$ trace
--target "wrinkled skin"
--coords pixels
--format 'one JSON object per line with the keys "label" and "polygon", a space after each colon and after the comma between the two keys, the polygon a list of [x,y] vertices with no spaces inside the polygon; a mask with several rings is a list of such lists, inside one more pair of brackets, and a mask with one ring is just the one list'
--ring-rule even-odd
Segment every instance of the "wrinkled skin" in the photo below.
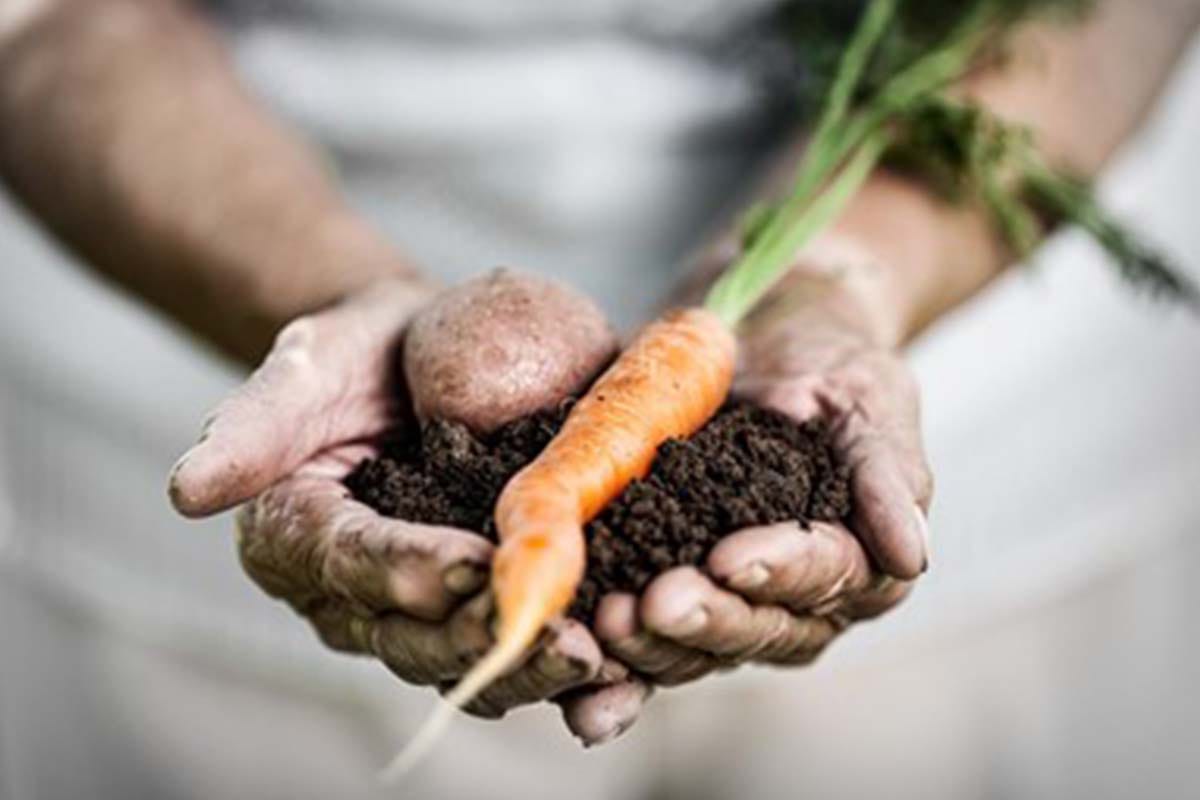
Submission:
{"label": "wrinkled skin", "polygon": [[724,538],[712,551],[703,570],[684,566],[660,575],[639,597],[611,594],[600,603],[594,628],[606,650],[658,685],[678,685],[735,664],[808,665],[852,623],[880,615],[902,601],[928,563],[925,518],[933,487],[920,443],[917,389],[909,371],[894,353],[876,346],[842,315],[809,309],[752,327],[742,343],[744,366],[734,391],[744,397],[803,420],[822,415],[835,427],[838,450],[851,466],[854,514],[848,525],[814,522],[807,531],[794,522],[747,529]]}
{"label": "wrinkled skin", "polygon": [[[919,442],[916,388],[904,365],[833,305],[782,314],[750,328],[742,344],[743,366],[736,392],[801,419],[824,413],[836,426],[838,445],[853,468],[852,487],[857,514],[848,526],[820,523],[805,531],[792,523],[749,529],[728,536],[713,551],[704,570],[682,567],[659,576],[640,598],[618,594],[602,599],[593,633],[574,621],[557,622],[521,669],[490,688],[468,711],[493,718],[516,706],[552,698],[561,704],[568,727],[587,745],[609,742],[632,725],[654,686],[686,683],[717,669],[748,662],[793,665],[808,664],[851,623],[881,614],[902,600],[927,563],[924,517],[932,489]],[[263,589],[307,617],[328,647],[375,656],[406,682],[447,686],[489,646],[487,569],[492,547],[474,533],[385,519],[350,498],[340,479],[372,449],[369,441],[395,419],[394,384],[383,377],[407,317],[429,298],[386,283],[330,311],[289,325],[259,372],[212,416],[200,443],[178,464],[170,485],[175,504],[187,514],[206,514],[251,499],[238,515],[240,553],[247,572]]]}
{"label": "wrinkled skin", "polygon": [[[384,282],[327,311],[296,320],[281,332],[270,354],[242,388],[214,410],[197,445],[176,464],[168,487],[175,506],[189,516],[206,516],[245,502],[237,514],[238,549],[246,573],[267,593],[288,603],[311,623],[324,643],[335,649],[374,656],[406,682],[443,686],[456,680],[490,646],[490,597],[485,588],[493,545],[473,532],[386,519],[351,498],[341,481],[357,462],[373,453],[371,441],[402,417],[393,365],[409,319],[431,300],[431,292],[400,282]],[[570,717],[582,730],[597,726],[589,714],[593,696],[599,717],[611,714],[612,698],[603,693],[604,685],[627,677],[627,671],[605,660],[593,636],[578,622],[558,622],[522,667],[490,688],[467,710],[493,718],[516,706],[555,697],[584,683],[596,683],[596,691],[571,696]]]}

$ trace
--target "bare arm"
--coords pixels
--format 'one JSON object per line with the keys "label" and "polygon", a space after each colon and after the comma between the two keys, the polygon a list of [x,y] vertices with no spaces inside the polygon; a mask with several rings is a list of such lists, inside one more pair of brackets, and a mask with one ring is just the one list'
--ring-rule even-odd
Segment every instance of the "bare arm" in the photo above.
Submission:
{"label": "bare arm", "polygon": [[[1200,21],[1200,3],[1195,0],[1102,0],[1094,14],[1081,25],[1044,24],[1027,29],[1014,43],[1012,56],[1004,65],[976,77],[961,90],[1008,120],[1031,126],[1041,149],[1054,163],[1065,164],[1081,175],[1094,175],[1140,123]],[[1013,259],[977,208],[946,206],[919,184],[881,169],[852,203],[846,214],[816,248],[791,285],[801,284],[804,303],[813,300],[813,293],[852,294],[844,301],[864,305],[872,336],[879,345],[892,346],[909,340],[932,321],[981,289]],[[729,235],[704,259],[709,275],[732,257],[733,235]],[[826,257],[836,260],[843,279],[828,282]],[[811,266],[819,279],[807,288],[803,274]],[[790,163],[779,174],[791,175]]]}
{"label": "bare arm", "polygon": [[227,353],[247,363],[258,360],[283,322],[329,302],[383,275],[416,276],[389,245],[349,210],[314,153],[265,114],[236,82],[225,53],[203,20],[177,0],[0,0],[0,175],[20,200],[83,260]]}
{"label": "bare arm", "polygon": [[[934,488],[921,441],[918,389],[897,348],[935,319],[982,288],[1013,259],[977,209],[945,205],[919,184],[880,170],[834,228],[797,257],[794,272],[743,328],[739,391],[745,397],[798,418],[824,417],[851,472],[852,516],[845,525],[816,523],[802,535],[793,523],[750,529],[725,537],[709,555],[704,570],[676,569],[654,580],[638,601],[624,597],[601,604],[595,627],[606,648],[643,674],[668,685],[694,679],[717,666],[749,660],[800,665],[811,660],[851,623],[879,615],[899,603],[930,562],[926,516]],[[1106,0],[1085,26],[1032,28],[1021,37],[1014,60],[961,88],[1003,116],[1033,125],[1047,157],[1093,175],[1140,121],[1200,17],[1200,4],[1191,0]],[[738,235],[728,233],[705,254],[689,289],[693,298],[736,253]],[[787,163],[779,171],[784,178],[795,172]]]}
{"label": "bare arm", "polygon": [[[422,526],[381,517],[348,499],[340,480],[368,451],[365,444],[396,423],[394,352],[410,318],[432,291],[398,255],[348,208],[314,154],[267,117],[237,84],[224,54],[205,23],[177,0],[0,0],[0,174],[19,198],[81,258],[242,362],[257,362],[286,321],[271,353],[244,386],[218,407],[199,442],[173,473],[171,492],[178,509],[192,516],[210,514],[258,496],[242,515],[243,564],[265,590],[294,604],[330,647],[376,656],[406,682],[438,684],[454,679],[474,657],[467,649],[488,640],[491,603],[476,593],[485,580],[491,544],[470,531]],[[568,625],[523,668],[495,687],[473,711],[490,715],[559,695],[594,677],[602,655],[585,628]],[[611,716],[612,695],[582,689],[572,695],[570,723],[585,732]],[[313,559],[322,553],[337,555],[322,572],[321,586],[310,583]],[[641,698],[645,687],[620,686],[617,697]],[[384,587],[384,595],[363,603],[372,586]]]}

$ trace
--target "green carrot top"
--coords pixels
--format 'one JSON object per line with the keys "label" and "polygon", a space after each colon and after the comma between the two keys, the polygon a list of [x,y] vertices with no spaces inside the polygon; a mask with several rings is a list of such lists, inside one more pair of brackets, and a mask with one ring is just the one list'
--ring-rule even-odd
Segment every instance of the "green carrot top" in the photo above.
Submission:
{"label": "green carrot top", "polygon": [[[821,110],[789,194],[774,205],[754,207],[745,217],[742,255],[726,269],[707,295],[705,305],[734,327],[786,273],[796,253],[833,222],[882,159],[920,176],[949,201],[978,201],[1018,255],[1027,255],[1046,235],[1048,221],[1077,225],[1100,243],[1127,281],[1156,295],[1200,306],[1200,291],[1164,259],[1103,210],[1087,183],[1051,166],[1040,156],[1030,131],[1004,122],[976,104],[950,98],[945,90],[985,59],[996,54],[1014,28],[1030,19],[1058,16],[1068,20],[1083,15],[1093,2],[1084,0],[872,0],[863,11],[858,4],[826,0],[801,4],[788,24],[809,57],[809,67],[822,94]],[[836,50],[836,68],[829,68]]]}

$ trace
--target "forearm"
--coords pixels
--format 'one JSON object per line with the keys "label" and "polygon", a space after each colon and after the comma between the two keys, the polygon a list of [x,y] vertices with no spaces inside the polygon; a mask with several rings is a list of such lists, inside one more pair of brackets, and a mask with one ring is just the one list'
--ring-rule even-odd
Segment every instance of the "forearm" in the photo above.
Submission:
{"label": "forearm", "polygon": [[[1186,45],[1200,10],[1195,0],[1107,0],[1080,25],[1044,24],[1021,31],[1004,63],[977,75],[959,89],[1002,118],[1030,126],[1046,159],[1086,176],[1095,174],[1140,121],[1173,64]],[[892,347],[909,340],[932,321],[978,291],[1014,259],[980,207],[943,203],[917,180],[881,170],[874,175],[833,227],[801,255],[794,271],[775,294],[775,301],[786,299],[791,307],[812,307],[814,299],[822,298],[840,314],[858,316],[875,344]],[[711,266],[733,257],[732,234],[722,243],[723,257],[707,259]],[[785,181],[793,172],[796,154],[791,154],[779,173]],[[765,187],[769,195],[783,188],[778,181]]]}
{"label": "forearm", "polygon": [[388,244],[349,210],[314,154],[266,116],[236,82],[225,54],[203,21],[174,0],[34,2],[33,12],[0,32],[0,175],[27,207],[87,262],[234,357],[256,360],[282,323],[382,275],[412,274]]}

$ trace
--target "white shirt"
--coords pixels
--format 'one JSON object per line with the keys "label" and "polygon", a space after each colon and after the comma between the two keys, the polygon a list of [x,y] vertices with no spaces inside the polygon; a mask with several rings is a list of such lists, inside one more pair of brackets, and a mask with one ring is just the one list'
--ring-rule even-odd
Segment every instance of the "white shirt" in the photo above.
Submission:
{"label": "white shirt", "polygon": [[[712,42],[768,3],[370,0],[247,3],[216,3],[240,70],[262,99],[327,149],[354,203],[433,271],[452,279],[502,262],[559,274],[594,295],[624,324],[638,318],[670,279],[671,269],[769,147],[772,116],[745,64],[714,58]],[[837,768],[849,759],[895,758],[890,768],[924,788],[914,765],[937,762],[937,746],[983,747],[1000,706],[1014,720],[1060,711],[1001,775],[1042,776],[1053,787],[1065,748],[1079,746],[1078,707],[1110,708],[1094,696],[1059,702],[1013,689],[1002,704],[989,699],[1022,665],[1087,649],[1038,639],[1038,609],[1108,573],[1170,552],[1170,543],[1200,528],[1200,481],[1200,338],[1194,321],[1129,299],[1092,246],[1070,233],[1037,257],[1033,276],[1014,273],[919,344],[912,357],[924,387],[927,442],[940,486],[933,514],[934,569],[908,607],[840,643],[828,664],[805,678],[810,703],[855,686],[873,704],[888,685],[890,664],[879,652],[957,665],[927,694],[907,685],[892,710],[920,697],[923,727],[889,739],[879,718],[864,720],[881,738],[865,742],[844,711],[830,707],[804,747],[766,765],[777,772],[801,765],[816,786],[868,780]],[[0,590],[21,589],[35,602],[71,609],[88,631],[279,688],[390,713],[378,700],[399,693],[426,709],[427,696],[395,689],[375,667],[323,652],[304,625],[252,587],[236,565],[227,518],[191,525],[173,516],[163,496],[166,470],[190,441],[204,412],[241,377],[205,358],[163,322],[70,264],[10,206],[0,207],[0,456],[11,506],[10,545],[0,551]],[[1200,175],[1193,144],[1200,135],[1200,64],[1194,52],[1153,124],[1104,183],[1107,197],[1185,264],[1200,265],[1200,238],[1190,197]],[[717,791],[723,760],[702,757],[720,741],[717,720],[805,719],[776,681],[752,672],[662,697],[632,745],[586,763],[677,765],[690,792]],[[1013,662],[946,660],[946,653],[970,653],[968,631],[993,631],[1024,609],[1028,617]],[[1107,608],[1137,608],[1094,591],[1071,635],[1120,629]],[[153,688],[122,669],[96,685],[130,709]],[[504,735],[466,725],[462,735],[535,760],[542,744],[523,751],[508,722]],[[546,795],[583,765],[554,744]],[[1168,669],[1145,674],[1131,658],[1130,679],[1175,687]],[[1170,653],[1170,632],[1139,641],[1139,653]],[[1168,745],[1132,738],[1121,746],[1150,758]],[[774,750],[757,745],[738,755],[745,769]],[[1173,732],[1185,742],[1190,716]],[[900,758],[900,739],[918,756]],[[1121,708],[1133,726],[1137,708]],[[965,785],[987,785],[973,772]]]}

